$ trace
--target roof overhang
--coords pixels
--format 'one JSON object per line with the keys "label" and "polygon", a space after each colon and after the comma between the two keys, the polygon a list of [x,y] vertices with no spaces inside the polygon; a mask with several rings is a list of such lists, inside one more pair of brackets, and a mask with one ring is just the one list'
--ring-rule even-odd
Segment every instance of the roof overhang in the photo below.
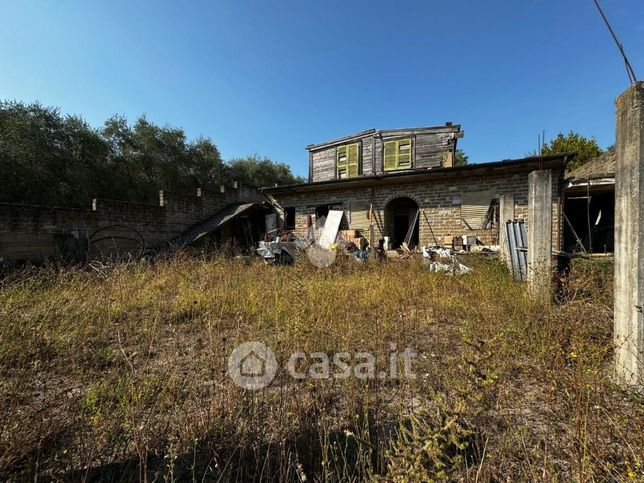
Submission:
{"label": "roof overhang", "polygon": [[566,180],[564,187],[564,190],[568,193],[574,193],[585,192],[589,190],[596,192],[603,192],[614,191],[615,187],[615,177],[604,177],[600,178],[581,180]]}
{"label": "roof overhang", "polygon": [[455,138],[463,137],[463,133],[460,129],[460,124],[445,124],[447,125],[409,128],[387,129],[371,129],[359,132],[346,136],[334,139],[321,143],[308,145],[306,149],[310,151],[314,151],[349,142],[363,138],[367,136],[380,136],[387,135],[394,136],[398,134],[405,133],[419,134],[422,133],[442,133],[440,132],[454,133]]}
{"label": "roof overhang", "polygon": [[535,170],[563,168],[568,161],[574,157],[574,153],[563,153],[556,155],[483,163],[454,167],[441,167],[418,170],[412,170],[347,179],[325,181],[260,188],[264,193],[274,194],[303,193],[308,192],[341,189],[361,188],[406,183],[417,183],[442,179],[457,178],[465,176],[480,176],[505,175],[519,173],[527,173]]}

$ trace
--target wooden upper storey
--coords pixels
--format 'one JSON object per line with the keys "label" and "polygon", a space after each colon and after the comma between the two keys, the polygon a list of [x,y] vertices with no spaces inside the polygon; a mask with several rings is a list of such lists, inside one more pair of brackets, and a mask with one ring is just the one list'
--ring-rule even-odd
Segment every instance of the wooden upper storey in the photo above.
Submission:
{"label": "wooden upper storey", "polygon": [[400,171],[452,166],[458,138],[463,136],[460,126],[449,123],[443,126],[384,130],[372,129],[323,143],[307,146],[309,153],[309,182],[315,182],[400,172]]}

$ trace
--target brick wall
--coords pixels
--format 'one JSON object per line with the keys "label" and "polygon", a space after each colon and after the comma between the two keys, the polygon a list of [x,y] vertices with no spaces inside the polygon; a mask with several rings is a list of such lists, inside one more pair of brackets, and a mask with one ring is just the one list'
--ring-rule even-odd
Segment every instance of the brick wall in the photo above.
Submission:
{"label": "brick wall", "polygon": [[[372,204],[374,213],[374,228],[376,240],[392,233],[386,213],[387,204],[395,198],[406,197],[413,199],[421,209],[419,232],[420,244],[434,245],[434,236],[441,242],[445,236],[476,235],[486,244],[498,244],[498,229],[470,230],[461,218],[460,196],[464,193],[492,189],[495,195],[515,194],[515,218],[524,219],[529,230],[529,221],[527,217],[528,189],[528,172],[515,174],[499,175],[470,175],[462,174],[457,177],[412,183],[398,184],[389,183],[378,187],[354,188],[350,190],[331,190],[327,189],[302,193],[271,193],[282,208],[296,207],[296,234],[306,237],[309,214],[315,219],[315,205],[338,204],[339,208],[349,213],[352,204]],[[561,172],[553,169],[553,250],[559,250],[562,242],[561,237],[562,218],[560,214],[561,200],[560,180]]]}
{"label": "brick wall", "polygon": [[170,241],[188,228],[212,216],[231,203],[262,201],[262,194],[255,188],[236,183],[232,186],[222,186],[213,191],[198,189],[195,194],[189,195],[160,191],[158,205],[135,203],[102,199],[95,199],[90,207],[83,209],[4,203],[0,203],[0,261],[30,260],[37,262],[61,255],[74,237],[75,232],[98,241],[90,247],[94,255],[139,251],[143,242],[148,249]]}

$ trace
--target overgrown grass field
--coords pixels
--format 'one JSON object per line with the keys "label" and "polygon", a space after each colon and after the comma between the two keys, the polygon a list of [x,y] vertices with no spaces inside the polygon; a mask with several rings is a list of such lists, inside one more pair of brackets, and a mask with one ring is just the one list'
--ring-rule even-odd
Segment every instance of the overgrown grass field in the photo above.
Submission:
{"label": "overgrown grass field", "polygon": [[[644,479],[644,405],[642,399],[616,388],[611,381],[612,343],[612,288],[605,273],[592,262],[574,268],[556,304],[531,300],[523,284],[513,282],[499,261],[473,257],[465,261],[474,273],[458,277],[428,272],[417,259],[361,264],[344,259],[327,269],[314,268],[305,258],[290,267],[268,266],[257,260],[178,257],[152,264],[132,263],[93,270],[40,268],[6,274],[0,284],[0,479],[14,481],[362,481],[369,478],[387,481],[461,480],[466,481],[619,481]],[[292,379],[284,369],[291,352],[371,351],[384,366],[393,343],[400,350],[410,346],[417,354],[411,365],[416,378],[378,379]],[[274,351],[280,367],[273,383],[254,392],[236,386],[227,373],[227,357],[240,342],[261,341]]]}

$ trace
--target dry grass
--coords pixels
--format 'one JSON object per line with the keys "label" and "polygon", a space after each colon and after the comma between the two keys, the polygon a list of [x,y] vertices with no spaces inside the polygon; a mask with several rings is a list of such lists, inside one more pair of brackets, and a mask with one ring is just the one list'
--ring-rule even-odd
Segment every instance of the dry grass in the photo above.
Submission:
{"label": "dry grass", "polygon": [[[622,392],[611,384],[612,328],[610,288],[599,283],[602,271],[579,267],[567,282],[559,305],[530,301],[523,285],[511,281],[498,261],[468,259],[475,273],[457,278],[426,272],[417,260],[364,265],[342,260],[330,269],[315,269],[302,259],[294,267],[271,267],[252,260],[177,258],[152,264],[122,264],[103,271],[42,269],[9,274],[0,283],[0,478],[4,480],[214,481],[315,481],[544,480],[614,481],[644,478],[644,406],[642,400]],[[227,357],[238,342],[260,340],[273,349],[282,368],[292,351],[372,351],[384,364],[391,343],[416,349],[414,380],[292,380],[282,369],[269,387],[252,393],[235,386],[226,373]]]}

